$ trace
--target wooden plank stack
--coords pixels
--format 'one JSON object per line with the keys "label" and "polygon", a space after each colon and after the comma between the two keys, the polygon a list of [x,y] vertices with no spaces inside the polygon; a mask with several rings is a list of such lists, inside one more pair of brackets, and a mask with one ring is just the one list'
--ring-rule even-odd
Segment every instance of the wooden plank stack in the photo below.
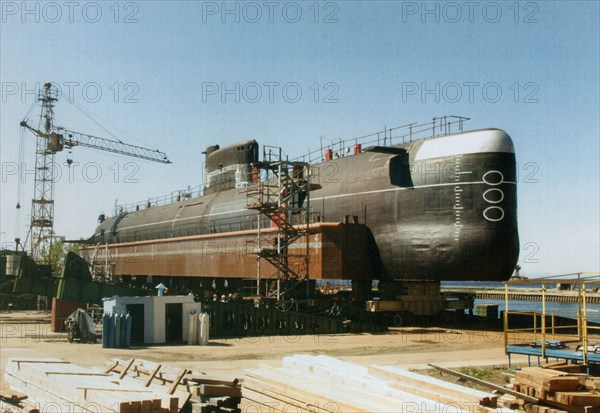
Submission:
{"label": "wooden plank stack", "polygon": [[428,376],[426,376],[395,367],[389,366],[371,366],[368,371],[376,376],[391,380],[391,385],[396,388],[431,399],[457,406],[464,410],[486,411],[486,409],[481,409],[480,406],[492,408],[497,407],[497,395],[483,392],[470,388],[468,389],[462,386]]}
{"label": "wooden plank stack", "polygon": [[24,403],[28,396],[12,389],[10,387],[6,381],[0,379],[0,413],[6,405],[11,405],[20,408],[24,407]]}
{"label": "wooden plank stack", "polygon": [[257,369],[247,371],[243,382],[241,407],[241,411],[264,412],[283,412],[288,411],[311,412],[449,412],[507,412],[512,410],[495,408],[497,400],[496,396],[390,366],[372,366],[368,368],[325,356],[296,355],[283,358],[281,368],[263,366]]}
{"label": "wooden plank stack", "polygon": [[522,404],[525,410],[537,413],[549,413],[553,410],[575,413],[600,413],[600,386],[596,387],[600,383],[600,379],[594,379],[582,374],[575,374],[548,368],[536,367],[527,367],[518,372],[515,377],[513,384],[514,389],[522,393],[539,399],[541,403],[533,405]]}
{"label": "wooden plank stack", "polygon": [[115,380],[113,376],[107,373],[96,372],[59,359],[8,359],[4,377],[13,389],[27,395],[32,403],[40,405],[40,410],[56,409],[60,411],[83,412],[90,412],[99,411],[106,412],[133,413],[143,412],[152,413],[178,413],[178,397],[176,397],[125,381]]}
{"label": "wooden plank stack", "polygon": [[207,377],[184,368],[174,368],[143,360],[133,360],[127,361],[116,359],[108,362],[104,371],[95,371],[58,359],[8,359],[5,371],[5,382],[9,384],[12,392],[19,392],[28,397],[29,405],[42,411],[141,413],[176,413],[185,408],[193,408],[190,402],[191,396],[200,396],[201,403],[217,398],[214,411],[222,407],[221,411],[236,412],[241,396],[241,385],[238,380],[221,380]]}
{"label": "wooden plank stack", "polygon": [[555,362],[543,364],[542,363],[541,367],[558,371],[569,373],[582,373],[582,366],[577,364],[572,364],[565,361],[559,361]]}
{"label": "wooden plank stack", "polygon": [[180,369],[174,367],[162,366],[157,363],[145,360],[133,360],[127,361],[115,358],[105,363],[107,370],[116,373],[121,376],[126,375],[141,381],[145,383],[151,381],[156,385],[162,386],[182,392],[189,398],[193,396],[199,397],[203,403],[215,405],[225,411],[237,411],[241,396],[241,382],[237,379],[230,380],[212,377],[208,377],[204,374],[188,370],[182,375]]}

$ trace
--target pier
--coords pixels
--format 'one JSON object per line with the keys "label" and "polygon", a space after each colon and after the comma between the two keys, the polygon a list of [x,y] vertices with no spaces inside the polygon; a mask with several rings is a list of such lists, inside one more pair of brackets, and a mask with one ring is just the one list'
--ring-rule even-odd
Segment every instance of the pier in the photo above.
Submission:
{"label": "pier", "polygon": [[[530,365],[532,356],[537,357],[539,365],[542,358],[548,363],[550,357],[568,363],[585,365],[587,373],[598,370],[600,363],[600,355],[596,350],[596,343],[599,337],[600,327],[596,322],[591,322],[600,312],[598,308],[590,308],[589,304],[598,304],[600,300],[598,292],[598,282],[600,278],[598,273],[576,273],[563,275],[546,277],[534,280],[512,280],[506,283],[503,293],[498,290],[498,295],[504,295],[505,300],[517,300],[524,296],[528,300],[541,300],[541,313],[537,311],[510,311],[507,304],[503,317],[505,352],[508,356],[510,368],[512,354],[527,355]],[[577,317],[564,325],[562,321],[557,324],[555,314],[547,312],[547,303],[553,301],[579,303]],[[520,324],[528,317],[531,321],[530,327],[523,328]]]}
{"label": "pier", "polygon": [[[441,292],[451,294],[463,294],[472,295],[477,299],[484,299],[505,300],[506,296],[506,290],[502,287],[492,287],[488,288],[474,287],[447,287],[441,286]],[[508,293],[508,300],[529,301],[542,301],[543,294],[541,288],[512,288]],[[568,290],[547,289],[545,293],[545,298],[547,302],[553,302],[576,303],[580,301],[580,295],[578,291]],[[596,292],[591,292],[587,290],[585,296],[587,304],[600,304],[600,293]]]}

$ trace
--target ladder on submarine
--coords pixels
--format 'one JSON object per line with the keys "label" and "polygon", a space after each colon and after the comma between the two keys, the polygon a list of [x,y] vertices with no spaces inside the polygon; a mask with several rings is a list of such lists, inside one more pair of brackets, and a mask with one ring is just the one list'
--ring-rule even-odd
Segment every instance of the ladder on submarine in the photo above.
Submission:
{"label": "ladder on submarine", "polygon": [[[257,210],[257,237],[254,251],[257,257],[257,274],[253,284],[253,290],[259,299],[275,299],[280,308],[295,302],[290,297],[292,292],[304,283],[306,290],[306,299],[309,299],[310,224],[312,220],[310,204],[310,191],[319,187],[313,180],[310,163],[295,161],[289,161],[279,147],[263,146],[263,160],[252,164],[256,185],[248,190],[246,209]],[[276,278],[263,276],[266,269],[262,265],[266,261],[276,269]],[[270,227],[265,227],[266,221]]]}

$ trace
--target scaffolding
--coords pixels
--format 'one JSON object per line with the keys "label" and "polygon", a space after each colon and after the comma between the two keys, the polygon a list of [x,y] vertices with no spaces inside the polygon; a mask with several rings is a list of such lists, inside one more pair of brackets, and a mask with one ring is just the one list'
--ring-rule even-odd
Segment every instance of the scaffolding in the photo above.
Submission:
{"label": "scaffolding", "polygon": [[31,255],[36,259],[44,259],[49,265],[51,256],[50,252],[53,244],[54,236],[53,226],[54,220],[54,189],[55,173],[54,156],[56,152],[62,150],[59,139],[59,135],[55,133],[54,120],[54,107],[58,97],[58,89],[50,83],[45,83],[43,92],[39,93],[38,98],[42,106],[38,129],[45,133],[36,136],[36,152],[34,193],[31,210],[30,239],[31,244],[30,249]]}
{"label": "scaffolding", "polygon": [[[289,161],[279,147],[263,146],[263,160],[252,164],[255,186],[247,191],[247,209],[257,210],[257,235],[255,249],[257,260],[257,273],[255,283],[255,292],[258,298],[275,299],[280,306],[289,301],[290,292],[304,283],[306,290],[306,301],[309,297],[309,266],[311,209],[310,204],[310,191],[319,187],[311,181],[313,177],[310,165],[306,162]],[[276,269],[275,286],[260,282],[265,279],[262,265],[263,260],[269,263]],[[266,231],[267,225],[276,230],[274,235],[272,230]],[[294,253],[289,252],[294,243]],[[266,279],[274,279],[272,275]]]}
{"label": "scaffolding", "polygon": [[[43,91],[39,92],[38,99],[41,103],[41,112],[37,129],[29,125],[26,119],[20,122],[21,127],[30,131],[36,136],[36,152],[34,194],[32,201],[30,229],[31,255],[38,261],[44,260],[49,265],[51,260],[51,251],[54,239],[58,238],[54,233],[54,189],[57,179],[54,158],[58,152],[80,146],[161,163],[171,163],[163,152],[153,149],[124,143],[119,140],[110,140],[81,133],[54,126],[54,107],[59,98],[59,89],[53,83],[45,83]],[[67,160],[69,166],[73,161]],[[21,208],[19,203],[16,208]]]}
{"label": "scaffolding", "polygon": [[[510,367],[512,354],[527,355],[531,365],[531,356],[537,357],[539,365],[541,359],[554,358],[581,364],[588,367],[600,364],[600,309],[594,308],[590,301],[590,295],[597,295],[597,290],[600,285],[600,273],[574,273],[534,279],[523,279],[510,281],[505,283],[505,310],[503,315],[505,352],[508,356]],[[509,311],[509,304],[510,288],[530,286],[538,285],[541,292],[541,311]],[[577,309],[575,315],[569,313],[557,311],[548,311],[548,290],[554,288],[562,293],[576,297]],[[509,322],[517,324],[518,317],[526,326],[509,327]],[[511,314],[515,320],[511,321]]]}

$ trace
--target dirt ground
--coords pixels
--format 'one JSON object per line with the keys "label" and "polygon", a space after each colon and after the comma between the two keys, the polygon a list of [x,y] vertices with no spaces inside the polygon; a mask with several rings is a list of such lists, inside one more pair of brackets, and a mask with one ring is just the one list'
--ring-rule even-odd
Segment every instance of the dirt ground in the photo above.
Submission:
{"label": "dirt ground", "polygon": [[[105,362],[115,357],[126,359],[132,358],[159,361],[164,365],[184,367],[216,377],[230,379],[243,376],[243,370],[255,368],[262,364],[281,366],[281,357],[294,354],[316,354],[327,355],[365,366],[375,364],[388,365],[412,369],[426,369],[428,363],[456,369],[468,367],[483,366],[505,368],[509,360],[504,353],[504,338],[502,332],[473,329],[467,325],[460,328],[419,328],[415,327],[395,328],[386,333],[376,334],[357,334],[260,337],[210,340],[210,346],[195,346],[181,345],[173,346],[159,345],[128,349],[105,349],[99,344],[68,343],[66,333],[51,333],[49,313],[31,312],[0,313],[0,361],[3,378],[6,359],[15,357],[42,358],[56,357],[87,367],[103,367]],[[528,362],[526,356],[513,356],[513,363],[520,364]]]}

